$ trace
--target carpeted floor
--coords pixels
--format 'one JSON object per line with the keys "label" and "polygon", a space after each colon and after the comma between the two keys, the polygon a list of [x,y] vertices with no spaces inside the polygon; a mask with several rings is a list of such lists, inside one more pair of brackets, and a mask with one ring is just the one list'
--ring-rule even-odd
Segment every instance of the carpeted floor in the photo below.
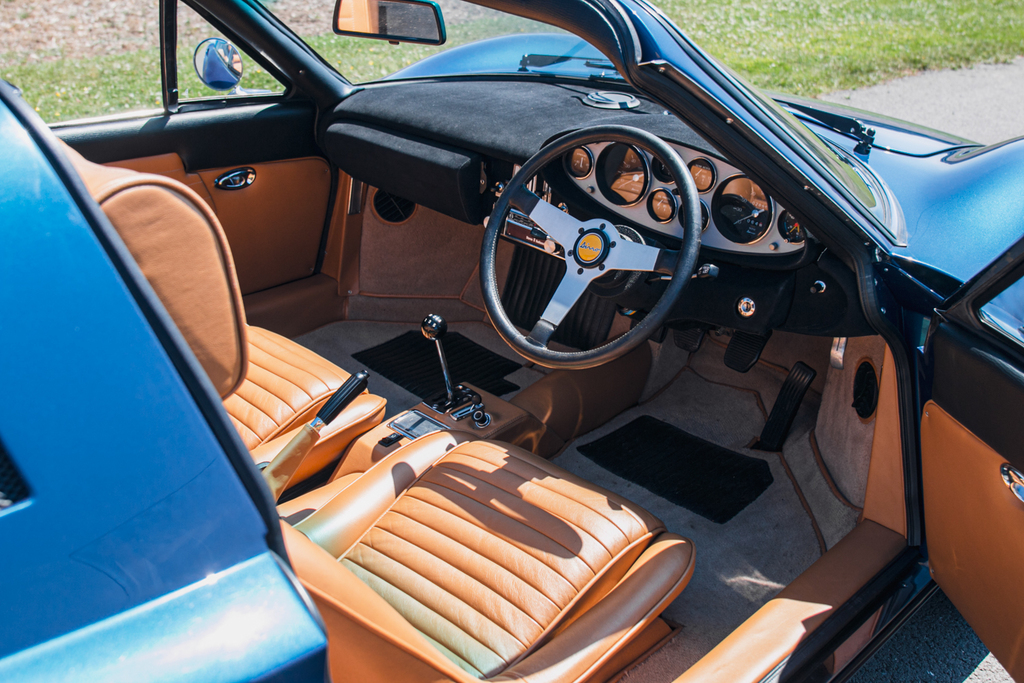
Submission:
{"label": "carpeted floor", "polygon": [[[626,682],[658,683],[676,678],[811,564],[855,525],[858,511],[842,504],[833,494],[814,457],[810,441],[821,395],[809,390],[781,455],[744,448],[759,434],[786,374],[764,363],[745,373],[736,373],[722,365],[723,346],[708,339],[666,390],[574,442],[555,462],[578,475],[632,499],[662,519],[670,530],[694,540],[697,566],[688,588],[665,610],[664,617],[683,626],[678,635],[630,673]],[[577,447],[603,437],[643,415],[652,416],[720,446],[767,462],[774,481],[760,496],[725,524],[716,524],[602,468],[580,453]]]}
{"label": "carpeted floor", "polygon": [[[351,373],[368,368],[351,356],[355,353],[377,346],[409,331],[416,331],[420,329],[418,324],[379,322],[343,321],[330,324],[296,338],[296,342],[312,350]],[[539,368],[525,367],[529,362],[514,353],[489,324],[469,322],[449,324],[450,332],[457,332],[496,353],[525,366],[506,376],[507,380],[519,386],[521,390],[543,376]],[[421,399],[405,389],[370,370],[369,391],[388,400],[386,417],[391,417],[419,403]],[[506,401],[517,392],[512,392],[503,396]],[[462,379],[454,375],[453,380],[457,383]],[[439,377],[441,373],[439,360],[437,370]]]}

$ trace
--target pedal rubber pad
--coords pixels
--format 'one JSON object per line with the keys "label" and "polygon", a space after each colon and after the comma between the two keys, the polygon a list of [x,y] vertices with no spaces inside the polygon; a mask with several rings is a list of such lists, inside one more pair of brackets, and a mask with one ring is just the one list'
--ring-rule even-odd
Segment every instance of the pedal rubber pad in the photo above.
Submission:
{"label": "pedal rubber pad", "polygon": [[762,336],[736,330],[733,334],[724,356],[724,362],[726,366],[739,372],[747,372],[756,364],[771,335],[771,331],[766,335]]}
{"label": "pedal rubber pad", "polygon": [[792,368],[778,395],[763,429],[759,440],[755,447],[759,450],[770,451],[779,451],[783,446],[806,392],[816,376],[816,371],[802,362],[797,361]]}
{"label": "pedal rubber pad", "polygon": [[691,353],[698,351],[705,335],[705,329],[698,327],[694,327],[683,330],[674,330],[674,341],[676,346]]}

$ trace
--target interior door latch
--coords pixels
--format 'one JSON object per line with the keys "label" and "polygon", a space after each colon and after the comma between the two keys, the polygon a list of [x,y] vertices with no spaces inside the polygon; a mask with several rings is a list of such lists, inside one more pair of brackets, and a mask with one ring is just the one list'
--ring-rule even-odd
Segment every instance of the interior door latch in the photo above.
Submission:
{"label": "interior door latch", "polygon": [[242,189],[252,184],[256,177],[256,170],[250,167],[241,167],[226,172],[215,179],[214,186],[219,189],[226,190],[237,190]]}

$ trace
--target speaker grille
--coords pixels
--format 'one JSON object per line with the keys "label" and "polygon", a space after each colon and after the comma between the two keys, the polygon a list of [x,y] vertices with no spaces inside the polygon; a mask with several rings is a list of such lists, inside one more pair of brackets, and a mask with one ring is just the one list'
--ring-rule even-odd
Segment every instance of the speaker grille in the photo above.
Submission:
{"label": "speaker grille", "polygon": [[378,216],[384,221],[390,223],[401,223],[408,219],[412,214],[416,206],[414,202],[397,196],[382,190],[378,189],[374,195],[373,204],[374,209]]}
{"label": "speaker grille", "polygon": [[29,493],[28,486],[18,471],[14,463],[7,454],[0,443],[0,511],[28,497]]}

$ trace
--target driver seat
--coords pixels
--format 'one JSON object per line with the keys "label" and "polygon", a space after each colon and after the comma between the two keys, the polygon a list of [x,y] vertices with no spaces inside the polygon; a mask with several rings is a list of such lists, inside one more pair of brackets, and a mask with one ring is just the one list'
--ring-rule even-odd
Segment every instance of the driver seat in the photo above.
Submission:
{"label": "driver seat", "polygon": [[[88,192],[104,211],[217,390],[234,426],[258,466],[271,461],[276,454],[350,376],[346,371],[291,340],[267,330],[247,325],[230,249],[222,227],[210,207],[183,183],[166,177],[92,163],[64,143],[62,149],[83,180]],[[321,432],[320,440],[291,479],[294,485],[323,469],[358,436],[375,427],[384,417],[386,402],[383,398],[364,392]]]}

